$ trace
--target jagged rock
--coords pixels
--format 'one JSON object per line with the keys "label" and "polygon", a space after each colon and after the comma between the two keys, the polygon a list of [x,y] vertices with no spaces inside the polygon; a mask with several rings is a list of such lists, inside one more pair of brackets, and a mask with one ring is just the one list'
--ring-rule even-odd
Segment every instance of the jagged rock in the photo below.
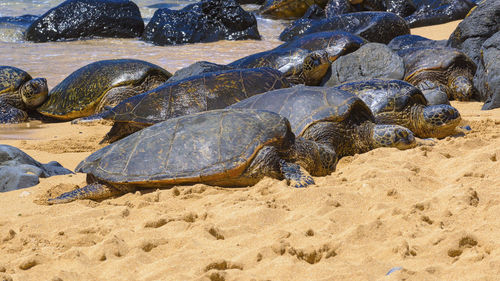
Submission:
{"label": "jagged rock", "polygon": [[142,39],[157,45],[171,45],[188,43],[207,42],[211,42],[221,40],[233,40],[260,39],[260,35],[257,28],[257,22],[254,15],[243,10],[239,4],[234,0],[203,0],[200,2],[189,5],[180,10],[158,9],[151,20],[146,27]]}

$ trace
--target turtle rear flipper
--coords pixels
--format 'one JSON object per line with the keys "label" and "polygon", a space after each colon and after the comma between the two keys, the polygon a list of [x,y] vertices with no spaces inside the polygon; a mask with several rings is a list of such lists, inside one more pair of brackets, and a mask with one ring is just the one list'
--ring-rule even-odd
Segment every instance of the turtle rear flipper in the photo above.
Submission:
{"label": "turtle rear flipper", "polygon": [[113,196],[119,195],[123,193],[117,189],[108,186],[103,184],[97,183],[93,183],[88,185],[81,188],[76,189],[72,191],[64,193],[55,198],[49,198],[48,201],[49,204],[57,204],[66,203],[77,200],[81,199],[85,199],[100,200],[109,198]]}

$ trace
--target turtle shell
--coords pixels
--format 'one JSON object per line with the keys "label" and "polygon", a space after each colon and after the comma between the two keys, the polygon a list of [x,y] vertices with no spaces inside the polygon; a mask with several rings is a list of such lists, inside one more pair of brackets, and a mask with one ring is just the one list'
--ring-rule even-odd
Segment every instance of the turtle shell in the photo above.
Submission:
{"label": "turtle shell", "polygon": [[0,95],[6,93],[17,93],[20,87],[28,81],[33,78],[26,72],[18,68],[10,66],[0,66]]}
{"label": "turtle shell", "polygon": [[151,75],[162,76],[165,81],[172,76],[169,72],[158,66],[148,62],[140,60],[126,59],[119,59],[115,60],[105,60],[92,63],[85,66],[77,70],[71,74],[50,91],[47,101],[37,109],[43,115],[59,119],[66,120],[72,119],[93,114],[96,107],[107,92],[114,88],[123,86],[138,85]]}
{"label": "turtle shell", "polygon": [[269,68],[258,68],[254,69],[244,69],[228,70],[197,75],[172,83],[165,84],[153,90],[127,99],[103,114],[102,118],[119,122],[132,122],[150,125],[171,118],[203,111],[221,109],[253,95],[276,89],[289,87],[290,85],[279,71]]}
{"label": "turtle shell", "polygon": [[298,48],[311,51],[326,50],[329,56],[330,61],[334,61],[338,57],[355,51],[368,41],[351,33],[343,31],[324,31],[305,35],[297,39],[283,44],[277,47],[276,49],[281,48]]}
{"label": "turtle shell", "polygon": [[403,58],[406,70],[405,77],[405,81],[410,81],[414,75],[427,71],[445,72],[452,67],[457,66],[469,68],[473,69],[473,74],[475,71],[475,64],[462,52],[454,48],[440,47],[417,47],[415,48],[411,48],[400,50],[397,54]]}
{"label": "turtle shell", "polygon": [[272,50],[256,53],[240,59],[233,62],[227,65],[236,68],[249,68],[268,67],[276,69],[285,74],[293,69],[297,66],[303,64],[305,57],[309,55],[310,51],[302,49],[296,48],[277,48]]}
{"label": "turtle shell", "polygon": [[112,183],[125,183],[138,186],[156,186],[174,184],[200,182],[213,182],[236,179],[242,174],[260,149],[265,146],[272,145],[281,150],[287,149],[294,142],[294,137],[287,119],[271,112],[252,110],[232,110],[224,109],[199,113],[167,120],[142,130],[103,148],[90,155],[77,166],[76,171],[91,174],[102,181]]}
{"label": "turtle shell", "polygon": [[370,79],[370,80],[340,84],[337,88],[355,94],[364,101],[375,115],[384,112],[399,112],[414,104],[418,104],[427,105],[427,101],[424,95],[419,89],[407,82],[399,80]]}
{"label": "turtle shell", "polygon": [[372,113],[365,103],[358,97],[350,93],[334,88],[319,87],[299,85],[291,88],[275,90],[248,98],[231,106],[230,108],[249,108],[253,109],[266,110],[277,113],[287,118],[290,122],[292,129],[296,136],[300,136],[313,124],[320,121],[343,122],[347,120],[351,120],[357,123],[367,120],[374,122],[374,117]]}

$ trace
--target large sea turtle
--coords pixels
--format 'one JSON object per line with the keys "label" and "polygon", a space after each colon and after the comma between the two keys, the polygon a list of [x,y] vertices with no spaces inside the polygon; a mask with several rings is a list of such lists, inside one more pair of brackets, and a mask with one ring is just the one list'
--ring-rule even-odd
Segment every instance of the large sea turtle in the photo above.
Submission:
{"label": "large sea turtle", "polygon": [[449,105],[442,104],[436,105],[427,105],[427,101],[423,94],[418,88],[404,81],[396,80],[370,79],[372,80],[352,82],[339,85],[338,88],[356,95],[364,101],[375,115],[375,119],[378,124],[394,124],[403,126],[409,128],[417,137],[426,138],[432,137],[443,138],[453,133],[456,126],[460,123],[461,119],[460,115],[457,109]]}
{"label": "large sea turtle", "polygon": [[227,65],[236,68],[247,68],[270,67],[278,70],[284,74],[290,82],[295,84],[318,85],[321,81],[326,73],[330,65],[330,63],[327,52],[323,50],[312,52],[308,50],[297,48],[277,48],[272,50],[261,52],[244,57]]}
{"label": "large sea turtle", "polygon": [[167,81],[172,75],[164,69],[154,64],[145,61],[132,59],[117,59],[115,60],[104,60],[95,62],[87,65],[77,70],[71,74],[49,92],[49,97],[45,103],[37,109],[42,115],[61,120],[71,120],[76,118],[83,117],[104,111],[107,107],[111,107],[116,105],[123,100],[132,96],[146,92],[157,87]]}
{"label": "large sea turtle", "polygon": [[0,66],[0,123],[17,123],[26,121],[28,117],[27,110],[32,110],[44,102],[47,97],[48,91],[47,82],[45,78],[37,78],[33,79],[28,73],[18,68],[10,66]]}
{"label": "large sea turtle", "polygon": [[322,8],[324,8],[329,0],[306,0],[308,1],[300,0],[266,0],[260,9],[260,14],[281,19],[295,19],[303,16],[309,8],[309,7],[313,5],[317,5]]}
{"label": "large sea turtle", "polygon": [[405,80],[416,86],[423,91],[431,104],[437,104],[433,100],[440,101],[437,97],[439,92],[445,91],[448,99],[454,99],[463,101],[470,100],[473,96],[475,92],[472,80],[477,66],[462,52],[454,48],[440,47],[417,47],[415,48],[409,48],[398,51],[398,55],[403,58],[405,66]]}
{"label": "large sea turtle", "polygon": [[333,151],[321,145],[302,139],[296,141],[287,119],[275,113],[255,110],[233,110],[223,109],[194,114],[171,119],[154,125],[103,148],[90,155],[76,167],[76,172],[87,173],[87,181],[89,185],[61,195],[53,199],[49,199],[49,203],[63,203],[79,199],[104,199],[114,195],[121,194],[139,189],[165,187],[181,184],[202,183],[221,186],[248,186],[256,183],[265,176],[288,180],[291,186],[304,187],[315,182],[309,174],[318,175],[326,175],[333,171],[337,160]]}
{"label": "large sea turtle", "polygon": [[113,126],[102,142],[113,142],[141,129],[168,119],[197,112],[223,108],[253,95],[276,89],[285,88],[291,86],[279,71],[269,68],[257,68],[255,69],[240,69],[206,73],[188,78],[172,83],[167,83],[151,91],[130,98],[125,100],[113,108],[98,115],[81,120],[80,121],[102,119],[114,121]]}
{"label": "large sea turtle", "polygon": [[337,153],[338,157],[366,152],[377,147],[396,147],[400,149],[415,147],[415,140],[412,132],[406,128],[396,125],[378,125],[374,123],[375,119],[371,111],[361,99],[350,93],[334,88],[314,87],[299,85],[291,88],[275,90],[248,98],[231,106],[230,108],[247,108],[273,111],[285,117],[290,121],[293,131],[297,136],[329,146]]}

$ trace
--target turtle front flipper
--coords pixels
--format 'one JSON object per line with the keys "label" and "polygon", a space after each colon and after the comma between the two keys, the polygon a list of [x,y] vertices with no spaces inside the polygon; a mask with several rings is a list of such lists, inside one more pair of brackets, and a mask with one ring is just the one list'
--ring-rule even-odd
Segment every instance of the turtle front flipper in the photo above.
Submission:
{"label": "turtle front flipper", "polygon": [[66,203],[77,200],[81,199],[85,199],[100,200],[109,198],[113,196],[119,195],[123,193],[117,189],[108,186],[100,183],[93,183],[84,187],[76,189],[72,191],[64,193],[57,197],[48,199],[48,204],[57,204]]}
{"label": "turtle front flipper", "polygon": [[280,160],[279,165],[280,163],[280,168],[283,175],[289,185],[296,188],[302,188],[307,187],[312,184],[315,184],[314,180],[308,172],[298,164],[286,162],[285,160]]}

